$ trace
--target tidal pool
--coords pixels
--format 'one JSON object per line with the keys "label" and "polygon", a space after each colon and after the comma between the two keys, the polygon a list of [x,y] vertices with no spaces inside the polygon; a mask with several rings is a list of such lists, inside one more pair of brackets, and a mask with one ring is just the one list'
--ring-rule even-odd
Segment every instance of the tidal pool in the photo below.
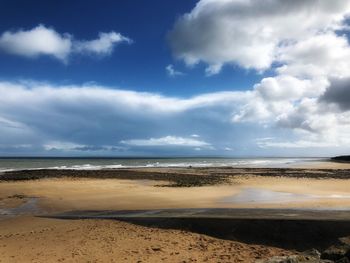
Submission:
{"label": "tidal pool", "polygon": [[30,197],[22,204],[16,207],[10,208],[0,208],[0,218],[3,217],[15,216],[28,214],[32,214],[39,211],[39,209],[37,205],[38,198],[34,197]]}
{"label": "tidal pool", "polygon": [[337,194],[331,195],[324,195],[304,194],[300,194],[287,192],[267,190],[267,189],[250,188],[246,188],[237,194],[223,198],[220,202],[231,203],[280,203],[300,202],[304,201],[320,199],[350,199],[350,195],[341,195]]}

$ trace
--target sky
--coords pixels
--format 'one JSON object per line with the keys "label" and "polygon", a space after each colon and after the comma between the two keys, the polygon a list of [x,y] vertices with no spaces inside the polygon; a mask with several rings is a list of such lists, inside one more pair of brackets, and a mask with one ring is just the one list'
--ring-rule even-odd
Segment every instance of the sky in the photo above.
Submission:
{"label": "sky", "polygon": [[350,153],[350,49],[349,40],[350,2],[346,0],[258,0],[114,1],[33,1],[3,0],[0,6],[0,156],[136,156],[140,157],[177,156],[228,156],[237,157],[260,156],[329,156]]}

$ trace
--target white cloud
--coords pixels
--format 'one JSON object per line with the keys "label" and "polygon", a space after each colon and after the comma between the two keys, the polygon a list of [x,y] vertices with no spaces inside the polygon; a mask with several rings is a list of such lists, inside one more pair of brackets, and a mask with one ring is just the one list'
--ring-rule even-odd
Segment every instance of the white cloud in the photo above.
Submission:
{"label": "white cloud", "polygon": [[70,55],[75,53],[86,54],[86,53],[100,55],[106,55],[111,54],[116,44],[124,42],[131,43],[130,39],[121,35],[121,34],[115,32],[105,33],[99,33],[99,38],[94,40],[89,40],[85,41],[79,40],[75,40],[73,36],[67,33],[63,34],[58,33],[52,28],[43,25],[39,25],[31,30],[5,31],[0,37],[0,50],[7,53],[26,57],[35,58],[41,56],[51,56],[61,61],[66,62],[68,61]]}
{"label": "white cloud", "polygon": [[[127,149],[128,148],[118,146],[106,145],[87,145],[74,143],[67,141],[50,141],[43,144],[43,146],[44,150],[48,151],[71,152],[104,152],[123,151]],[[27,148],[30,147],[28,144]]]}
{"label": "white cloud", "polygon": [[206,77],[207,76],[211,76],[217,74],[221,71],[223,64],[219,63],[217,64],[213,64],[208,66],[205,70]]}
{"label": "white cloud", "polygon": [[37,57],[41,55],[49,55],[63,61],[67,59],[67,57],[71,51],[72,45],[72,37],[68,34],[64,34],[62,35],[58,33],[52,28],[48,28],[42,25],[40,25],[28,31],[20,30],[15,32],[7,31],[2,34],[0,38],[0,49],[8,53],[28,57]]}
{"label": "white cloud", "polygon": [[165,69],[166,69],[167,74],[171,77],[180,76],[184,75],[184,73],[180,71],[175,70],[173,65],[172,64],[168,64],[170,65],[167,65]]}
{"label": "white cloud", "polygon": [[261,71],[269,68],[274,61],[280,61],[280,52],[284,52],[285,48],[296,45],[305,38],[334,31],[345,27],[342,23],[345,17],[350,11],[350,2],[346,0],[337,0],[333,1],[323,0],[295,1],[273,0],[268,1],[252,0],[248,1],[234,0],[201,0],[190,13],[183,15],[176,23],[169,35],[170,44],[174,54],[178,58],[183,59],[189,66],[202,61],[208,64],[206,73],[210,75],[218,73],[223,64],[236,64],[245,68],[251,68]]}
{"label": "white cloud", "polygon": [[49,142],[43,145],[44,149],[48,151],[55,150],[62,150],[64,151],[71,150],[77,147],[81,147],[84,145],[81,145],[74,143],[63,141],[51,141],[53,142]]}
{"label": "white cloud", "polygon": [[87,53],[85,52],[101,55],[106,55],[111,54],[116,44],[124,42],[128,43],[132,43],[132,40],[128,38],[123,36],[119,33],[113,32],[109,32],[111,33],[99,33],[99,38],[95,40],[87,41],[76,41],[74,47],[76,52],[83,53]]}
{"label": "white cloud", "polygon": [[312,82],[307,79],[299,79],[292,76],[286,75],[280,75],[275,77],[270,77],[262,79],[261,82],[255,85],[255,89],[260,96],[265,100],[272,101],[289,100],[293,100],[301,98],[309,94],[313,96],[312,92],[317,95],[321,92],[317,92],[313,86],[312,88]]}
{"label": "white cloud", "polygon": [[[95,85],[71,86],[61,86],[57,87],[47,84],[31,82],[22,82],[22,84],[17,84],[6,82],[0,82],[0,94],[7,94],[6,98],[0,97],[1,106],[6,107],[10,102],[14,102],[18,103],[21,98],[25,98],[29,102],[44,106],[48,106],[50,101],[64,104],[68,102],[77,102],[80,106],[84,106],[83,101],[94,104],[104,103],[114,111],[128,108],[128,111],[140,111],[146,114],[153,113],[162,114],[177,113],[200,108],[207,108],[220,106],[233,109],[238,105],[250,98],[250,92],[219,92],[203,94],[189,98],[180,98],[163,96],[155,93],[140,92],[118,89],[114,89],[102,86]],[[30,108],[30,105],[26,104],[21,106]]]}
{"label": "white cloud", "polygon": [[[176,148],[192,150],[195,146],[208,150],[212,149],[207,142],[197,137],[198,127],[208,140],[221,133],[225,133],[230,125],[231,112],[250,96],[246,93],[238,92],[222,92],[203,94],[188,98],[170,97],[152,93],[130,91],[105,87],[92,84],[79,86],[58,86],[30,81],[23,81],[19,83],[0,82],[0,94],[6,94],[6,96],[0,96],[0,145],[7,145],[11,147],[18,144],[28,144],[37,146],[37,151],[54,151],[89,151],[103,149],[117,149],[134,144],[165,145],[160,149],[167,149],[166,144],[170,147],[176,146],[184,146]],[[132,140],[136,138],[154,138],[149,141],[140,140]],[[117,144],[124,139],[125,144]],[[164,137],[159,134],[172,134]],[[220,139],[225,140],[225,134]],[[186,138],[183,134],[189,134]]]}
{"label": "white cloud", "polygon": [[334,143],[325,142],[319,141],[299,140],[295,141],[267,141],[259,142],[257,143],[259,147],[264,148],[316,148],[335,147]]}
{"label": "white cloud", "polygon": [[321,34],[311,35],[299,40],[295,45],[291,45],[281,48],[279,59],[284,65],[276,70],[281,74],[286,74],[295,76],[301,78],[312,78],[326,76],[334,78],[341,78],[350,76],[350,50],[348,40],[345,35],[338,35],[334,32],[327,32]]}
{"label": "white cloud", "polygon": [[4,118],[0,116],[0,126],[4,128],[7,127],[5,128],[16,129],[21,129],[25,128],[22,123],[16,122],[17,121],[12,121],[8,119]]}
{"label": "white cloud", "polygon": [[173,146],[192,147],[206,147],[210,146],[210,144],[204,141],[199,140],[197,139],[181,137],[173,136],[167,136],[158,138],[142,139],[137,139],[125,140],[121,141],[121,143],[134,146]]}

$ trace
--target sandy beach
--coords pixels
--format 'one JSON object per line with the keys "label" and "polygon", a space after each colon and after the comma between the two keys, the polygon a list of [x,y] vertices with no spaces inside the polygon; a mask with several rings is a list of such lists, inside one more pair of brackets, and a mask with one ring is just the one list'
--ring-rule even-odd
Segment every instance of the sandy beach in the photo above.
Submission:
{"label": "sandy beach", "polygon": [[254,259],[265,258],[273,255],[288,254],[292,253],[283,249],[260,245],[251,245],[240,242],[221,239],[184,230],[163,229],[141,226],[126,222],[106,220],[62,220],[25,217],[21,217],[14,219],[1,221],[0,244],[0,252],[1,262],[125,262],[244,262],[254,262]]}
{"label": "sandy beach", "polygon": [[[247,212],[246,219],[239,219],[232,218],[225,221],[199,221],[193,218],[182,221],[170,218],[138,221],[134,219],[105,220],[101,219],[59,219],[58,215],[68,212],[91,211],[108,211],[160,209],[199,209],[208,208],[251,209],[298,210],[343,211],[350,210],[350,164],[327,163],[322,166],[297,167],[280,169],[274,168],[153,168],[87,171],[71,170],[40,170],[8,172],[0,175],[0,262],[175,262],[251,262],[276,256],[295,254],[314,247],[323,249],[338,237],[350,234],[347,221],[350,217],[337,223],[330,218],[321,223],[317,219],[305,222],[300,218],[294,218],[293,222],[286,220],[264,220]],[[276,222],[287,231],[294,229],[303,233],[307,230],[310,237],[308,241],[297,233],[287,241],[276,236],[270,235]],[[335,225],[339,226],[337,233],[325,233]],[[322,230],[325,238],[322,242],[315,238]],[[208,225],[216,226],[215,230],[207,230]],[[265,235],[259,236],[263,229],[268,230]],[[255,228],[254,235],[246,230]],[[295,227],[295,222],[299,222],[299,229]],[[251,224],[253,218],[257,223]]]}

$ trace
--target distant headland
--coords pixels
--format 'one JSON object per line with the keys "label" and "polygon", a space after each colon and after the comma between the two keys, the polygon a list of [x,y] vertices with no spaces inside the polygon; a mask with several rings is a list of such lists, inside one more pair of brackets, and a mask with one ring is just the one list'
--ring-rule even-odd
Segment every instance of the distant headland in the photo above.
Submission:
{"label": "distant headland", "polygon": [[350,162],[350,155],[344,155],[340,156],[333,157],[330,159],[334,161],[345,162]]}

